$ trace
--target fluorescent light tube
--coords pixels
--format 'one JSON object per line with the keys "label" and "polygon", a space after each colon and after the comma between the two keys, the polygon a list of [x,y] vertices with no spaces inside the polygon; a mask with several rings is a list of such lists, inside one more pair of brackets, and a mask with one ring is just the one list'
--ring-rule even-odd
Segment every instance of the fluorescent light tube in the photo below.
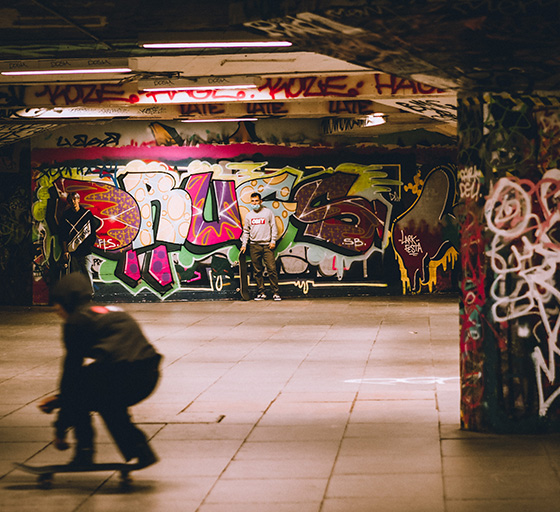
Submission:
{"label": "fluorescent light tube", "polygon": [[381,113],[376,113],[369,115],[364,119],[364,124],[361,126],[366,127],[370,127],[380,125],[385,123],[386,122],[385,115]]}
{"label": "fluorescent light tube", "polygon": [[25,76],[48,75],[57,75],[80,74],[114,73],[128,73],[132,71],[130,68],[105,68],[93,69],[60,69],[38,70],[10,71],[2,71],[1,74],[5,76]]}
{"label": "fluorescent light tube", "polygon": [[142,46],[148,49],[184,49],[191,48],[195,49],[206,48],[241,48],[245,47],[249,48],[254,47],[288,47],[292,45],[292,43],[288,41],[216,41],[212,42],[173,42],[151,43],[143,43]]}
{"label": "fluorescent light tube", "polygon": [[221,118],[216,118],[214,119],[188,119],[182,120],[180,121],[186,123],[219,122],[231,122],[252,121],[258,121],[258,118],[227,118],[219,119]]}
{"label": "fluorescent light tube", "polygon": [[220,85],[190,86],[176,86],[162,87],[146,88],[142,88],[143,91],[152,92],[180,91],[198,90],[219,89],[236,89],[257,88],[257,86],[253,84],[249,85]]}

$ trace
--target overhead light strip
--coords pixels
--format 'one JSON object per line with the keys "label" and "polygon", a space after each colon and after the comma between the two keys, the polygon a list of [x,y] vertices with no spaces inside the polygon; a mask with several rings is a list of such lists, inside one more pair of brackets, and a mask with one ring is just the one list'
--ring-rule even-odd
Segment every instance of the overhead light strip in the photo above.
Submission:
{"label": "overhead light strip", "polygon": [[258,121],[258,118],[225,118],[219,119],[221,118],[217,118],[213,119],[189,119],[181,120],[181,122],[186,123],[193,123],[214,122],[231,122],[254,121]]}
{"label": "overhead light strip", "polygon": [[386,123],[386,115],[382,113],[375,113],[365,117],[363,121],[363,127],[371,127],[380,125]]}
{"label": "overhead light strip", "polygon": [[218,89],[222,90],[233,89],[248,89],[257,88],[257,85],[227,85],[229,86],[221,85],[207,85],[203,86],[188,86],[166,87],[143,88],[140,90],[147,92],[175,92],[195,90],[201,90]]}
{"label": "overhead light strip", "polygon": [[28,76],[51,75],[64,75],[87,74],[110,73],[129,73],[133,71],[129,68],[105,68],[93,69],[89,68],[87,69],[59,69],[37,70],[11,71],[2,71],[0,74],[4,76]]}
{"label": "overhead light strip", "polygon": [[292,43],[288,41],[217,41],[213,42],[172,42],[150,43],[143,43],[142,47],[149,49],[184,49],[191,48],[195,49],[206,48],[243,48],[260,47],[264,48],[271,47],[287,47],[292,46]]}

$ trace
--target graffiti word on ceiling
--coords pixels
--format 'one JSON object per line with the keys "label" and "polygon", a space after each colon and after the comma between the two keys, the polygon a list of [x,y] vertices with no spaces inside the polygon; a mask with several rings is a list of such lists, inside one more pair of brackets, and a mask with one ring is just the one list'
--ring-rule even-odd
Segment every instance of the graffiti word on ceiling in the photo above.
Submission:
{"label": "graffiti word on ceiling", "polygon": [[118,84],[52,84],[32,86],[0,87],[0,105],[7,107],[47,107],[52,106],[163,104],[174,104],[204,102],[257,102],[299,100],[336,99],[340,98],[355,99],[407,98],[419,96],[436,96],[449,93],[435,87],[424,85],[414,81],[380,73],[330,76],[267,77],[262,85],[255,89],[241,87],[228,90],[210,87],[206,89],[175,91],[164,90],[158,91],[140,91],[136,83]]}

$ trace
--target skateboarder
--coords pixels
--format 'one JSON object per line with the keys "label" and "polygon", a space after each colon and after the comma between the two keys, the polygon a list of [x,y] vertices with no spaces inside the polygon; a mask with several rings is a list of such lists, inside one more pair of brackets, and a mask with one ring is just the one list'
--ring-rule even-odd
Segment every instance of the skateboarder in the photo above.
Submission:
{"label": "skateboarder", "polygon": [[254,300],[262,300],[266,299],[264,280],[264,270],[265,266],[268,273],[273,299],[277,301],[281,300],[279,293],[278,276],[276,268],[276,264],[273,252],[276,246],[276,241],[278,233],[273,213],[262,204],[262,196],[255,192],[251,194],[251,203],[252,211],[249,211],[245,217],[243,231],[241,239],[242,245],[240,252],[244,254],[248,243],[249,243],[249,251],[253,268],[254,276],[257,286],[257,295]]}
{"label": "skateboarder", "polygon": [[127,408],[139,402],[152,393],[159,378],[159,365],[161,357],[147,340],[136,321],[119,307],[95,305],[91,301],[91,290],[88,278],[80,273],[72,273],[63,277],[53,290],[53,302],[59,316],[64,320],[63,337],[66,351],[58,396],[47,398],[39,407],[43,412],[50,413],[56,408],[60,408],[55,425],[55,447],[61,450],[67,449],[66,435],[69,428],[73,426],[76,443],[75,455],[70,464],[85,466],[93,463],[94,447],[94,432],[91,422],[90,411],[98,411],[126,461],[134,460],[137,469],[153,464],[158,459],[150,447],[143,432],[132,423]]}

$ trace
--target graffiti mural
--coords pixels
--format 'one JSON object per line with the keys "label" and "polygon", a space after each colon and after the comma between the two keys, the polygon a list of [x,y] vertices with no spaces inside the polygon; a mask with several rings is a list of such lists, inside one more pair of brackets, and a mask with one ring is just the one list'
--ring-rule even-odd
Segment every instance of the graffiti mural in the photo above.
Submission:
{"label": "graffiti mural", "polygon": [[[438,269],[442,270],[444,275],[451,275],[447,270],[455,266],[458,257],[457,240],[452,233],[456,231],[454,215],[452,213],[456,199],[454,194],[455,170],[454,166],[438,166],[430,171],[423,180],[420,171],[415,177],[415,183],[409,187],[417,194],[417,199],[405,213],[398,218],[394,226],[392,240],[401,270],[404,293],[411,290],[416,292],[427,286],[431,292],[438,281]],[[445,196],[442,191],[448,191]],[[444,279],[441,275],[439,280]]]}
{"label": "graffiti mural", "polygon": [[556,431],[560,428],[559,336],[560,332],[560,241],[558,199],[560,195],[560,170],[558,166],[558,109],[555,101],[547,98],[486,93],[461,99],[458,188],[460,196],[461,275],[461,420],[464,427],[472,430],[510,433]]}
{"label": "graffiti mural", "polygon": [[487,331],[486,310],[486,264],[483,213],[483,188],[485,181],[480,153],[477,149],[482,143],[482,123],[483,116],[481,103],[478,97],[461,97],[459,103],[459,120],[458,185],[460,205],[457,210],[460,227],[460,258],[461,266],[460,295],[460,364],[461,386],[461,426],[474,430],[484,429],[485,395],[486,386],[483,345]]}
{"label": "graffiti mural", "polygon": [[[485,211],[488,228],[493,235],[488,253],[494,277],[490,287],[493,319],[497,322],[511,322],[515,336],[509,341],[510,345],[521,344],[531,353],[535,368],[535,376],[538,392],[538,411],[541,416],[545,415],[552,402],[560,395],[560,380],[557,375],[559,368],[560,295],[558,278],[560,267],[560,213],[558,209],[558,197],[560,190],[560,169],[551,169],[537,183],[527,180],[503,178],[497,182],[487,202]],[[524,409],[530,402],[529,389],[520,382],[510,393],[517,393],[511,399]]]}
{"label": "graffiti mural", "polygon": [[[95,296],[103,300],[177,300],[237,297],[238,282],[236,272],[243,218],[249,210],[251,192],[258,191],[274,214],[279,234],[276,254],[283,296],[450,291],[457,252],[456,237],[447,232],[456,192],[452,165],[417,166],[410,157],[383,158],[380,164],[369,154],[340,155],[334,152],[278,148],[246,144],[243,153],[233,158],[224,151],[222,159],[214,156],[216,148],[208,149],[206,158],[196,158],[190,148],[109,147],[96,145],[91,147],[69,147],[33,151],[34,241],[38,255],[35,261],[35,302],[43,302],[61,256],[56,227],[68,192],[79,192],[82,204],[102,221],[95,250]],[[418,240],[419,253],[413,258],[397,240],[405,234]]]}
{"label": "graffiti mural", "polygon": [[28,158],[29,152],[28,141],[17,145],[4,147],[0,153],[1,168],[0,173],[0,304],[11,305],[28,305],[31,291],[31,279],[29,263],[32,259],[31,234],[32,221],[29,210],[31,198],[29,186],[29,177],[22,172],[18,172],[19,162]]}

